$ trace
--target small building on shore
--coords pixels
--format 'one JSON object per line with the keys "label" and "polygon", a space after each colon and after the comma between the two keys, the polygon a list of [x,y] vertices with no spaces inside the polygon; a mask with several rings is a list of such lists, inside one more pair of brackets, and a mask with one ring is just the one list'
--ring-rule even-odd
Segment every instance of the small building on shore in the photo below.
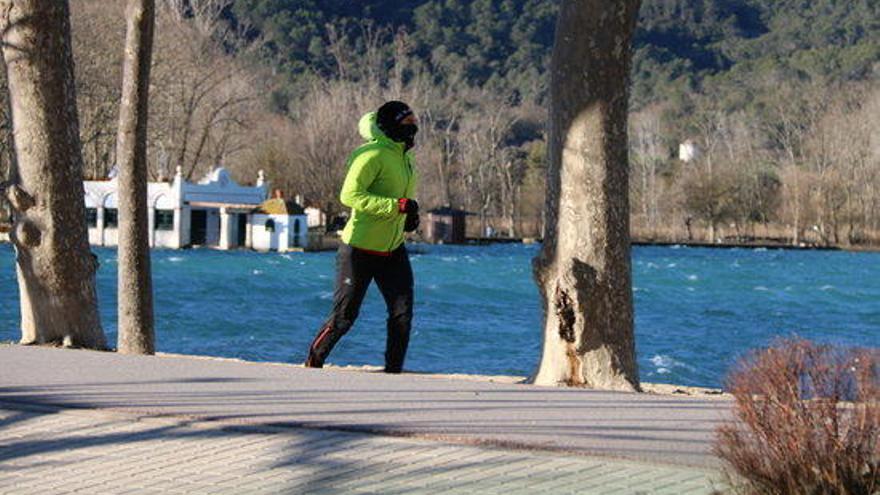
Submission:
{"label": "small building on shore", "polygon": [[[225,167],[217,167],[198,182],[192,183],[184,180],[179,167],[172,182],[151,182],[147,184],[149,241],[151,247],[178,248],[202,246],[220,249],[245,248],[285,250],[298,244],[305,248],[309,237],[297,237],[296,241],[282,242],[280,238],[263,243],[262,237],[254,244],[254,217],[267,215],[260,209],[266,203],[268,186],[261,170],[254,186],[236,184]],[[86,212],[90,244],[98,246],[116,246],[118,221],[117,179],[98,181],[84,181]],[[291,230],[291,237],[296,231],[297,222],[301,222],[303,232],[307,231],[305,216],[300,208],[289,214],[271,214],[273,222]],[[265,229],[266,223],[263,219],[258,232]],[[282,234],[278,230],[276,237]]]}
{"label": "small building on shore", "polygon": [[303,208],[298,202],[284,199],[280,191],[276,191],[275,197],[265,201],[251,213],[249,224],[251,235],[251,248],[260,251],[277,251],[282,252],[294,249],[305,249],[308,245],[308,218]]}
{"label": "small building on shore", "polygon": [[466,219],[469,213],[463,210],[453,208],[447,205],[442,207],[429,210],[427,216],[427,225],[425,225],[425,241],[437,244],[462,244],[466,242]]}

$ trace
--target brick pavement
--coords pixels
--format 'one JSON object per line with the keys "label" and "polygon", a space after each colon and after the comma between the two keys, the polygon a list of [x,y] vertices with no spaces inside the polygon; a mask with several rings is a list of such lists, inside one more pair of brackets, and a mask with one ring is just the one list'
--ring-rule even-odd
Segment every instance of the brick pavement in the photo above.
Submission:
{"label": "brick pavement", "polygon": [[691,467],[676,467],[559,453],[457,445],[443,442],[304,428],[273,428],[190,420],[180,417],[146,417],[117,412],[0,402],[0,494],[211,494],[257,494],[280,493],[315,494],[429,494],[567,494],[708,494],[719,486],[717,472]]}

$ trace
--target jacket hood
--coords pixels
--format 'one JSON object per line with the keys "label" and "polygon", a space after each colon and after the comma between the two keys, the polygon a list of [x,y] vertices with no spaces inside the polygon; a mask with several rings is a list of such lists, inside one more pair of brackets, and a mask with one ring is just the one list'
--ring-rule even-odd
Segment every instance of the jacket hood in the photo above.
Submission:
{"label": "jacket hood", "polygon": [[376,112],[369,112],[361,117],[358,125],[360,134],[364,139],[369,141],[376,140],[390,140],[379,128],[377,124],[377,116]]}

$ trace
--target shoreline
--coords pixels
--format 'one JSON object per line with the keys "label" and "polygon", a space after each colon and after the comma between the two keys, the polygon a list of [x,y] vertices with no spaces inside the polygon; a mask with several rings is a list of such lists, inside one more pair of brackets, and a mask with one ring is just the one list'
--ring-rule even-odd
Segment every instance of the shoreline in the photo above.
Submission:
{"label": "shoreline", "polygon": [[[728,398],[733,396],[719,388],[690,386],[660,383],[640,382],[642,393],[656,395],[689,396]],[[545,386],[528,384],[526,376],[506,375],[490,375],[459,373],[442,373],[424,372],[413,370],[404,370],[403,374],[429,378],[511,384],[517,384],[541,387]],[[155,357],[181,358],[236,362],[247,364],[303,368],[303,363],[291,363],[271,361],[253,361],[237,358],[157,352]],[[367,373],[382,373],[382,367],[373,365],[341,365],[325,364],[324,369],[335,371]],[[565,388],[567,387],[545,387],[548,388]]]}
{"label": "shoreline", "polygon": [[[730,394],[719,388],[688,386],[672,384],[641,382],[642,393],[656,395],[681,396],[695,396],[711,398],[730,398]],[[511,375],[490,375],[459,373],[443,373],[423,372],[415,370],[404,370],[403,374],[435,379],[446,379],[507,384],[519,384],[545,388],[566,388],[564,387],[546,387],[527,383],[528,377]],[[191,359],[234,362],[252,365],[266,365],[270,366],[303,368],[303,363],[291,363],[272,361],[254,361],[237,358],[164,352],[156,352],[154,357],[165,358]],[[335,371],[362,373],[382,373],[382,367],[373,365],[341,365],[325,364],[324,369]],[[118,353],[114,350],[96,351],[91,349],[71,348],[55,345],[24,345],[10,341],[0,341],[0,346],[15,347],[41,347],[96,352],[105,352]]]}
{"label": "shoreline", "polygon": [[[852,252],[863,252],[876,253],[880,252],[880,245],[852,246],[793,245],[782,241],[747,242],[726,242],[714,243],[706,241],[666,240],[654,240],[632,237],[630,246],[682,247],[720,249],[764,249],[802,251],[829,251]],[[542,242],[541,238],[468,238],[463,245],[476,246],[482,246],[494,244],[509,244],[513,243],[534,244]]]}

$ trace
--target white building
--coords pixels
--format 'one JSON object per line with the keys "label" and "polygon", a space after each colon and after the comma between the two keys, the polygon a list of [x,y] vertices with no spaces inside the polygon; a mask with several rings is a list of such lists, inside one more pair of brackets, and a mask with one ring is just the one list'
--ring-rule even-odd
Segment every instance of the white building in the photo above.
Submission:
{"label": "white building", "polygon": [[[326,213],[318,208],[314,207],[305,207],[305,214],[307,215],[308,227],[313,228],[324,227],[327,223]],[[302,201],[297,200],[298,203],[302,204]]]}
{"label": "white building", "polygon": [[679,160],[686,163],[699,158],[700,154],[700,150],[696,143],[692,140],[688,139],[681,143],[680,142],[678,154]]}
{"label": "white building", "polygon": [[261,251],[277,251],[281,252],[308,246],[308,220],[303,208],[296,201],[286,201],[282,198],[273,198],[262,203],[259,208],[252,213],[249,223],[251,234],[251,248]]}
{"label": "white building", "polygon": [[[253,243],[255,218],[261,216],[258,209],[267,199],[267,186],[261,171],[255,186],[243,186],[236,183],[225,168],[217,167],[197,183],[187,182],[182,178],[179,167],[172,182],[148,183],[148,222],[150,246],[156,247],[179,248],[196,245],[227,249],[238,247],[258,247]],[[90,244],[101,246],[115,246],[117,242],[118,211],[117,202],[117,179],[104,181],[84,181],[89,238]],[[285,250],[298,244],[305,247],[306,242],[299,239],[295,242],[269,242],[270,249]],[[298,218],[275,221],[294,227],[297,220],[306,225],[306,215],[293,215]],[[257,230],[265,230],[264,221]],[[259,247],[264,245],[261,239]]]}

